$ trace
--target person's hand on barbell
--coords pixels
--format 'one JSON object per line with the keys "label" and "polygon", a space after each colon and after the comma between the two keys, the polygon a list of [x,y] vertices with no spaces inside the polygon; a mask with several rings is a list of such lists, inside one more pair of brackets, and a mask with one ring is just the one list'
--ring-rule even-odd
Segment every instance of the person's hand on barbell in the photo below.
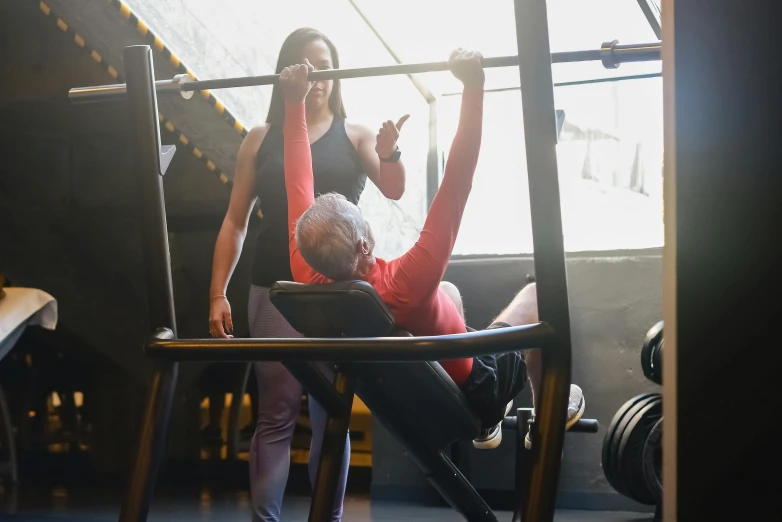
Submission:
{"label": "person's hand on barbell", "polygon": [[308,81],[308,74],[314,71],[314,67],[305,58],[305,64],[299,64],[285,67],[280,74],[279,84],[286,99],[298,102],[303,102],[310,90],[314,82]]}
{"label": "person's hand on barbell", "polygon": [[467,50],[458,48],[451,53],[448,62],[449,68],[455,77],[461,81],[466,85],[484,85],[485,77],[482,61],[482,56],[480,52],[472,50]]}
{"label": "person's hand on barbell", "polygon": [[395,123],[391,120],[387,120],[378,131],[376,138],[376,145],[375,149],[379,158],[383,159],[388,158],[396,151],[398,138],[403,125],[409,119],[410,115],[408,114],[403,116]]}

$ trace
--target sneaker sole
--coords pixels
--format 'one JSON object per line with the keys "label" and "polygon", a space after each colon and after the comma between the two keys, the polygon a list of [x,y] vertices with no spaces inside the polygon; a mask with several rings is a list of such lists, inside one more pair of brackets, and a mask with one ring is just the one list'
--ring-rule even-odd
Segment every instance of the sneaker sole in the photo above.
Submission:
{"label": "sneaker sole", "polygon": [[502,429],[500,429],[495,437],[487,440],[483,440],[479,441],[473,440],[473,444],[474,448],[481,450],[488,450],[495,449],[501,444],[502,440]]}
{"label": "sneaker sole", "polygon": [[583,416],[585,409],[586,402],[584,398],[582,398],[579,410],[573,418],[566,422],[566,431],[570,430]]}
{"label": "sneaker sole", "polygon": [[[500,428],[496,436],[492,438],[487,440],[483,440],[479,441],[473,440],[473,446],[477,449],[486,450],[495,449],[501,444],[502,440],[502,428],[500,423]],[[506,406],[506,408],[504,416],[507,417],[511,410],[513,406],[513,401],[510,401]]]}
{"label": "sneaker sole", "polygon": [[[580,408],[576,415],[566,423],[566,431],[570,430],[578,421],[582,418],[585,411],[585,399],[582,399],[581,403]],[[529,436],[529,430],[525,437],[524,444],[526,449],[530,450],[532,446],[531,440]]]}

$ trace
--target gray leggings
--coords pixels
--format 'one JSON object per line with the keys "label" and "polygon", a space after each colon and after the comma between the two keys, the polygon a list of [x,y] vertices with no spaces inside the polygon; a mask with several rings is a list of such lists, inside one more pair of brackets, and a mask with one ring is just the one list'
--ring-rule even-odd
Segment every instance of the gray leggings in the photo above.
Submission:
{"label": "gray leggings", "polygon": [[[289,473],[291,442],[301,404],[302,386],[279,362],[261,362],[254,365],[258,384],[258,419],[251,447],[250,462],[250,479],[254,522],[278,522],[284,493]],[[255,338],[288,338],[301,337],[300,333],[293,329],[270,301],[268,288],[251,285],[249,300],[249,320],[251,336]],[[312,433],[309,463],[310,483],[314,486],[327,415],[324,409],[309,396],[309,411]],[[350,444],[347,438],[341,474],[332,517],[332,522],[338,522],[341,518],[350,454]]]}

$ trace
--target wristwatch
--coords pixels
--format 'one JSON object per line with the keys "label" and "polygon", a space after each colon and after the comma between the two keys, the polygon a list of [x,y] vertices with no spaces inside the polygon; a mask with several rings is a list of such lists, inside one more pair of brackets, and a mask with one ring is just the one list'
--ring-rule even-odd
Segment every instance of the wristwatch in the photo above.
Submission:
{"label": "wristwatch", "polygon": [[395,150],[389,157],[385,158],[380,158],[380,161],[385,162],[393,163],[399,161],[399,160],[401,156],[401,150],[397,146]]}

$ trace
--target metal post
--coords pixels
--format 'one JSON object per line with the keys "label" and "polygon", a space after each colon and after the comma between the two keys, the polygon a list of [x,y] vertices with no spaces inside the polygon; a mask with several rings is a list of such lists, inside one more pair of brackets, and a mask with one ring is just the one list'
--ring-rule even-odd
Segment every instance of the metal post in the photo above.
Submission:
{"label": "metal post", "polygon": [[655,35],[658,39],[662,39],[661,24],[661,16],[659,2],[655,2],[652,0],[638,0],[639,5]]}
{"label": "metal post", "polygon": [[329,522],[332,518],[336,497],[336,491],[343,459],[347,436],[351,418],[351,412],[356,382],[356,376],[351,372],[338,371],[335,375],[334,386],[348,406],[347,410],[337,414],[329,413],[322,443],[320,457],[308,522]]}
{"label": "metal post", "polygon": [[426,178],[426,186],[427,208],[430,208],[438,189],[440,181],[440,162],[441,162],[439,149],[438,138],[437,101],[432,99],[428,104],[429,114],[428,136],[429,144],[427,159]]}
{"label": "metal post", "polygon": [[[142,232],[146,287],[150,328],[155,330],[154,336],[159,339],[171,339],[176,337],[176,327],[162,179],[160,135],[154,74],[150,46],[130,46],[124,52],[131,133],[131,144],[140,197],[138,209]],[[141,522],[146,521],[159,464],[164,454],[167,431],[178,372],[178,362],[156,362],[150,388],[148,392],[131,478],[119,518],[120,522]]]}
{"label": "metal post", "polygon": [[[525,446],[525,441],[527,429],[533,429],[530,425],[530,421],[532,417],[532,408],[517,408],[516,438],[515,471],[515,492],[517,496],[517,505],[512,518],[512,522],[517,522],[521,521],[521,508],[526,504],[525,498],[529,485],[529,476],[531,452]],[[533,436],[532,441],[534,445],[538,437]]]}
{"label": "metal post", "polygon": [[548,25],[545,0],[515,0],[515,12],[524,126],[538,300],[538,312],[541,321],[550,324],[554,330],[557,341],[548,349],[542,351],[544,367],[542,389],[536,405],[537,414],[538,439],[532,449],[533,465],[525,505],[520,506],[526,522],[549,522],[553,520],[563,444],[571,368],[570,325],[565,258],[561,217],[556,148],[557,143]]}
{"label": "metal post", "polygon": [[14,486],[18,484],[18,473],[16,447],[10,412],[4,391],[0,386],[0,427],[5,432],[0,434],[0,442],[2,442],[8,455],[8,460],[5,462],[0,461],[0,476],[7,475],[10,479],[10,483]]}

